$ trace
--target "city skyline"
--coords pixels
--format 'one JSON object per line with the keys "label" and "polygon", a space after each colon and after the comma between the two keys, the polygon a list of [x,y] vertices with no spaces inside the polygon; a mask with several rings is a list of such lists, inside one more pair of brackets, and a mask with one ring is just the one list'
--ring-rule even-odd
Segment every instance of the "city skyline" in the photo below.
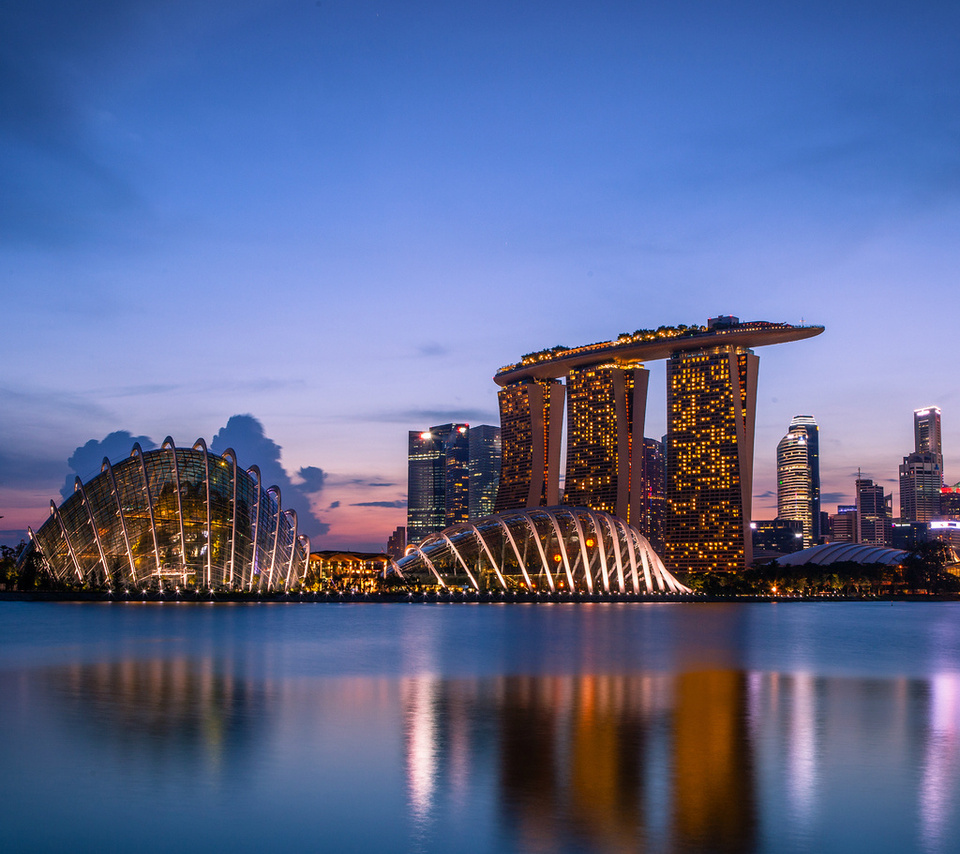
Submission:
{"label": "city skyline", "polygon": [[[854,503],[856,470],[898,495],[898,466],[913,445],[911,411],[934,404],[943,411],[944,482],[960,481],[960,400],[947,358],[931,357],[943,332],[906,310],[914,292],[946,318],[958,304],[960,185],[956,182],[960,10],[946,3],[874,6],[815,2],[789,10],[734,3],[720,10],[687,3],[469,7],[247,2],[242,3],[102,5],[11,4],[0,15],[6,33],[0,117],[0,272],[5,298],[0,456],[0,535],[7,544],[45,521],[80,449],[123,430],[131,438],[212,439],[240,414],[263,425],[258,440],[313,514],[298,513],[316,548],[379,549],[406,514],[405,432],[430,423],[499,423],[494,372],[529,349],[604,340],[636,328],[696,322],[717,314],[824,325],[828,332],[800,348],[768,348],[759,377],[753,496],[754,518],[776,515],[776,446],[792,416],[808,412],[820,424],[822,509]],[[666,429],[664,366],[651,364],[645,435],[659,440]],[[903,346],[918,335],[930,338],[930,347]],[[241,465],[265,464],[237,449]]]}

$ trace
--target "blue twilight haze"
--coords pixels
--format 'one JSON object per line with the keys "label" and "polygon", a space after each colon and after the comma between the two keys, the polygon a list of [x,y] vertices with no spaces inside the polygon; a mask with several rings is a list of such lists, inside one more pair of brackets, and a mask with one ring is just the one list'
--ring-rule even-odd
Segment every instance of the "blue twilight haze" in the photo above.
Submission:
{"label": "blue twilight haze", "polygon": [[[0,342],[0,537],[9,543],[43,522],[77,449],[119,432],[186,443],[213,435],[236,414],[251,414],[285,474],[313,505],[314,548],[379,548],[404,515],[406,431],[447,422],[498,423],[494,371],[526,352],[555,344],[577,345],[660,324],[699,323],[716,314],[827,326],[818,339],[761,350],[754,516],[775,515],[775,448],[794,414],[813,414],[820,425],[824,510],[851,500],[856,467],[895,493],[898,462],[912,447],[912,409],[932,404],[942,407],[946,480],[960,481],[960,411],[948,324],[960,307],[960,5],[943,2],[702,3],[686,0],[591,3],[290,2],[36,2],[0,6],[0,273],[6,320]],[[659,437],[665,427],[663,366],[653,365],[647,435]]]}

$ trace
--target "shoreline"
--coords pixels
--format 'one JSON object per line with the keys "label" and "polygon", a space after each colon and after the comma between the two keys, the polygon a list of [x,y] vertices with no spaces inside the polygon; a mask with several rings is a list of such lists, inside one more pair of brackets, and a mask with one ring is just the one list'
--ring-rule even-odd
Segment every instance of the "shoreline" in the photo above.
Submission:
{"label": "shoreline", "polygon": [[801,602],[911,602],[960,601],[960,594],[924,594],[828,595],[690,594],[655,593],[651,594],[619,593],[478,593],[474,592],[428,593],[282,593],[263,594],[239,592],[222,592],[207,594],[192,591],[179,595],[151,592],[141,595],[126,594],[118,596],[101,591],[0,591],[0,601],[135,604],[157,603],[176,604],[370,604],[393,603],[420,604],[574,604],[619,603],[734,603],[757,602],[778,603]]}

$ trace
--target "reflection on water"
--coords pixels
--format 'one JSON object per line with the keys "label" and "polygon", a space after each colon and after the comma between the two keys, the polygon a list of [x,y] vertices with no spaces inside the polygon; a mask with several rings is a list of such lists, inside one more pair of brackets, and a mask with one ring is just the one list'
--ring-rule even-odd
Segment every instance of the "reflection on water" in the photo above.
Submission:
{"label": "reflection on water", "polygon": [[52,694],[54,706],[76,730],[76,737],[89,738],[96,748],[122,752],[131,763],[138,754],[141,760],[174,767],[203,766],[209,771],[221,771],[225,764],[242,762],[258,749],[258,730],[276,702],[275,692],[268,686],[250,683],[229,672],[218,672],[210,659],[199,661],[183,657],[171,659],[127,659],[89,664],[79,663],[46,671],[47,685]]}
{"label": "reflection on water", "polygon": [[[953,851],[960,833],[960,633],[941,617],[936,639],[927,632],[926,615],[960,616],[957,612],[765,608],[508,609],[370,608],[352,609],[32,610],[16,631],[0,626],[0,850],[283,851],[538,852],[650,852],[654,854]],[[834,668],[835,645],[865,664],[860,673]],[[903,641],[909,639],[917,667],[906,668]],[[37,629],[34,620],[52,615],[66,620]]]}
{"label": "reflection on water", "polygon": [[[464,804],[463,788],[495,790],[499,825],[509,850],[545,852],[581,851],[750,852],[760,850],[807,850],[815,839],[822,850],[830,850],[830,832],[875,840],[869,850],[952,850],[943,832],[950,821],[957,828],[957,797],[960,791],[960,675],[939,673],[930,680],[818,678],[803,673],[788,675],[718,670],[665,675],[593,676],[517,676],[486,680],[444,680],[427,676],[408,681],[403,690],[408,797],[418,822],[437,821],[453,801]],[[919,840],[913,834],[913,815],[920,815]],[[495,768],[484,771],[490,757],[495,757]]]}

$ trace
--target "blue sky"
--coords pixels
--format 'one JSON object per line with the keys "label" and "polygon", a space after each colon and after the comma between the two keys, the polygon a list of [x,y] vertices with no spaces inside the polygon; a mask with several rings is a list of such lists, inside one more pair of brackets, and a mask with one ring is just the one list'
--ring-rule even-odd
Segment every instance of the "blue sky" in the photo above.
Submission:
{"label": "blue sky", "polygon": [[[858,466],[894,491],[897,465],[912,443],[912,409],[932,404],[942,407],[947,480],[960,481],[960,407],[952,355],[960,244],[960,6],[942,2],[835,3],[675,2],[568,3],[174,2],[40,3],[0,6],[0,273],[6,321],[0,341],[0,524],[5,542],[43,521],[76,449],[118,431],[183,444],[214,437],[234,415],[253,415],[295,485],[300,471],[324,471],[320,490],[303,492],[314,508],[314,547],[380,548],[404,511],[406,431],[454,419],[497,424],[495,370],[535,348],[604,340],[640,327],[701,322],[713,315],[825,324],[827,332],[812,341],[761,349],[754,516],[773,517],[774,449],[794,413],[811,413],[820,421],[824,493],[845,502]],[[663,366],[652,365],[648,436],[664,430]]]}

